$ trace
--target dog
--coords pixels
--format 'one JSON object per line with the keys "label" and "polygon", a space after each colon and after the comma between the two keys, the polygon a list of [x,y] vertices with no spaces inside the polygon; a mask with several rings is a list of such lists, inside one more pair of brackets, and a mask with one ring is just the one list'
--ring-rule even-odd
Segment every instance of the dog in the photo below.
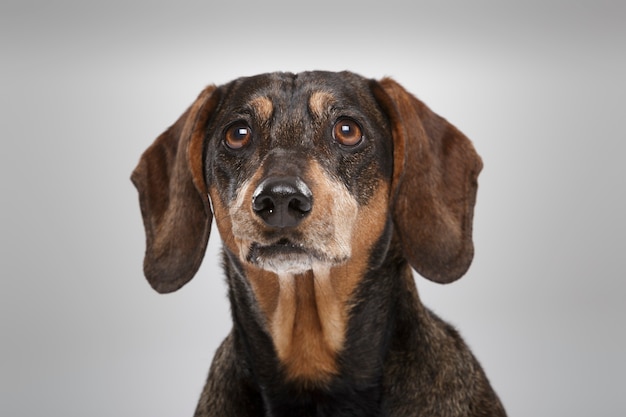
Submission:
{"label": "dog", "polygon": [[467,137],[390,78],[372,81],[352,72],[273,73],[240,78],[224,85],[206,87],[185,113],[144,152],[131,178],[137,189],[146,235],[145,276],[155,291],[166,293],[178,290],[195,275],[203,258],[214,217],[223,245],[223,262],[229,293],[234,328],[217,350],[196,410],[195,417],[222,416],[344,416],[429,417],[506,416],[505,411],[483,370],[456,330],[425,308],[419,299],[412,270],[437,283],[451,283],[465,274],[473,258],[472,223],[481,160]]}

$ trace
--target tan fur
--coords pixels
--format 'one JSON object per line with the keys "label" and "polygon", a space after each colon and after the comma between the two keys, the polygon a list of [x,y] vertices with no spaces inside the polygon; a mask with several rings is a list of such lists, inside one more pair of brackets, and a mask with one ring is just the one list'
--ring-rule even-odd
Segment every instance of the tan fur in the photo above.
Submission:
{"label": "tan fur", "polygon": [[336,99],[331,93],[323,91],[315,91],[311,96],[309,100],[309,109],[313,115],[320,119],[324,114],[328,112],[330,106],[334,103]]}
{"label": "tan fur", "polygon": [[228,211],[219,197],[219,195],[214,186],[209,187],[209,194],[214,216],[218,230],[225,246],[234,253],[238,253],[238,247],[235,241],[232,231],[232,223]]}
{"label": "tan fur", "polygon": [[273,105],[272,100],[264,96],[260,96],[253,99],[250,103],[259,119],[263,121],[268,121],[271,117],[273,113]]}

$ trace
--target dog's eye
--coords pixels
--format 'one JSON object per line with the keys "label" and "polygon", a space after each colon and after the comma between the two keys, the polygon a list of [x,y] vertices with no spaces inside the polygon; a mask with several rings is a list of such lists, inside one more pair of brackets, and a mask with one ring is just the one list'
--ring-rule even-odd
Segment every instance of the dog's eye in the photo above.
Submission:
{"label": "dog's eye", "polygon": [[239,149],[245,146],[250,142],[252,135],[251,129],[245,124],[241,123],[236,123],[227,129],[225,136],[225,143],[229,148],[234,149]]}
{"label": "dog's eye", "polygon": [[338,142],[343,145],[348,146],[356,146],[361,142],[363,138],[363,134],[361,128],[358,123],[351,119],[343,118],[336,122],[333,128],[333,138]]}

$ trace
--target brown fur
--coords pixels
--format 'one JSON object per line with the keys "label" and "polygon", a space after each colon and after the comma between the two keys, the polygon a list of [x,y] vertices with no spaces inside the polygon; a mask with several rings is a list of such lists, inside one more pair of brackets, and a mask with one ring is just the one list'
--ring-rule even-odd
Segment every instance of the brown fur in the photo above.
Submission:
{"label": "brown fur", "polygon": [[[482,162],[465,136],[444,119],[434,113],[421,102],[410,95],[392,79],[384,79],[380,83],[385,93],[378,96],[391,118],[395,140],[394,144],[397,148],[393,181],[397,194],[394,208],[400,236],[408,258],[417,271],[435,281],[444,283],[456,280],[464,274],[473,258],[472,223],[477,184],[476,179],[482,168]],[[407,160],[407,154],[414,160]]]}

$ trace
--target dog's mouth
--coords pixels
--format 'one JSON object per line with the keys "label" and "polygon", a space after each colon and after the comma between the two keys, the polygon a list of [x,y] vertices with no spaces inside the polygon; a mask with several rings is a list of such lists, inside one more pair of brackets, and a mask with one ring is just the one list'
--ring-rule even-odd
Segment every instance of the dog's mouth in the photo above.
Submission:
{"label": "dog's mouth", "polygon": [[296,243],[286,238],[282,238],[270,244],[262,244],[254,241],[250,246],[250,249],[248,253],[247,260],[252,263],[258,263],[266,259],[288,257],[312,256],[302,243]]}
{"label": "dog's mouth", "polygon": [[303,244],[299,243],[295,243],[288,239],[283,238],[271,244],[266,245],[255,242],[251,244],[250,250],[248,254],[248,261],[253,262],[260,257],[274,257],[284,255],[290,255],[307,254]]}
{"label": "dog's mouth", "polygon": [[313,263],[322,261],[324,257],[315,250],[306,247],[303,243],[299,243],[286,238],[282,238],[270,244],[263,244],[256,242],[252,243],[247,254],[246,261],[263,269],[271,271],[280,274],[295,274],[302,273],[312,268]]}

